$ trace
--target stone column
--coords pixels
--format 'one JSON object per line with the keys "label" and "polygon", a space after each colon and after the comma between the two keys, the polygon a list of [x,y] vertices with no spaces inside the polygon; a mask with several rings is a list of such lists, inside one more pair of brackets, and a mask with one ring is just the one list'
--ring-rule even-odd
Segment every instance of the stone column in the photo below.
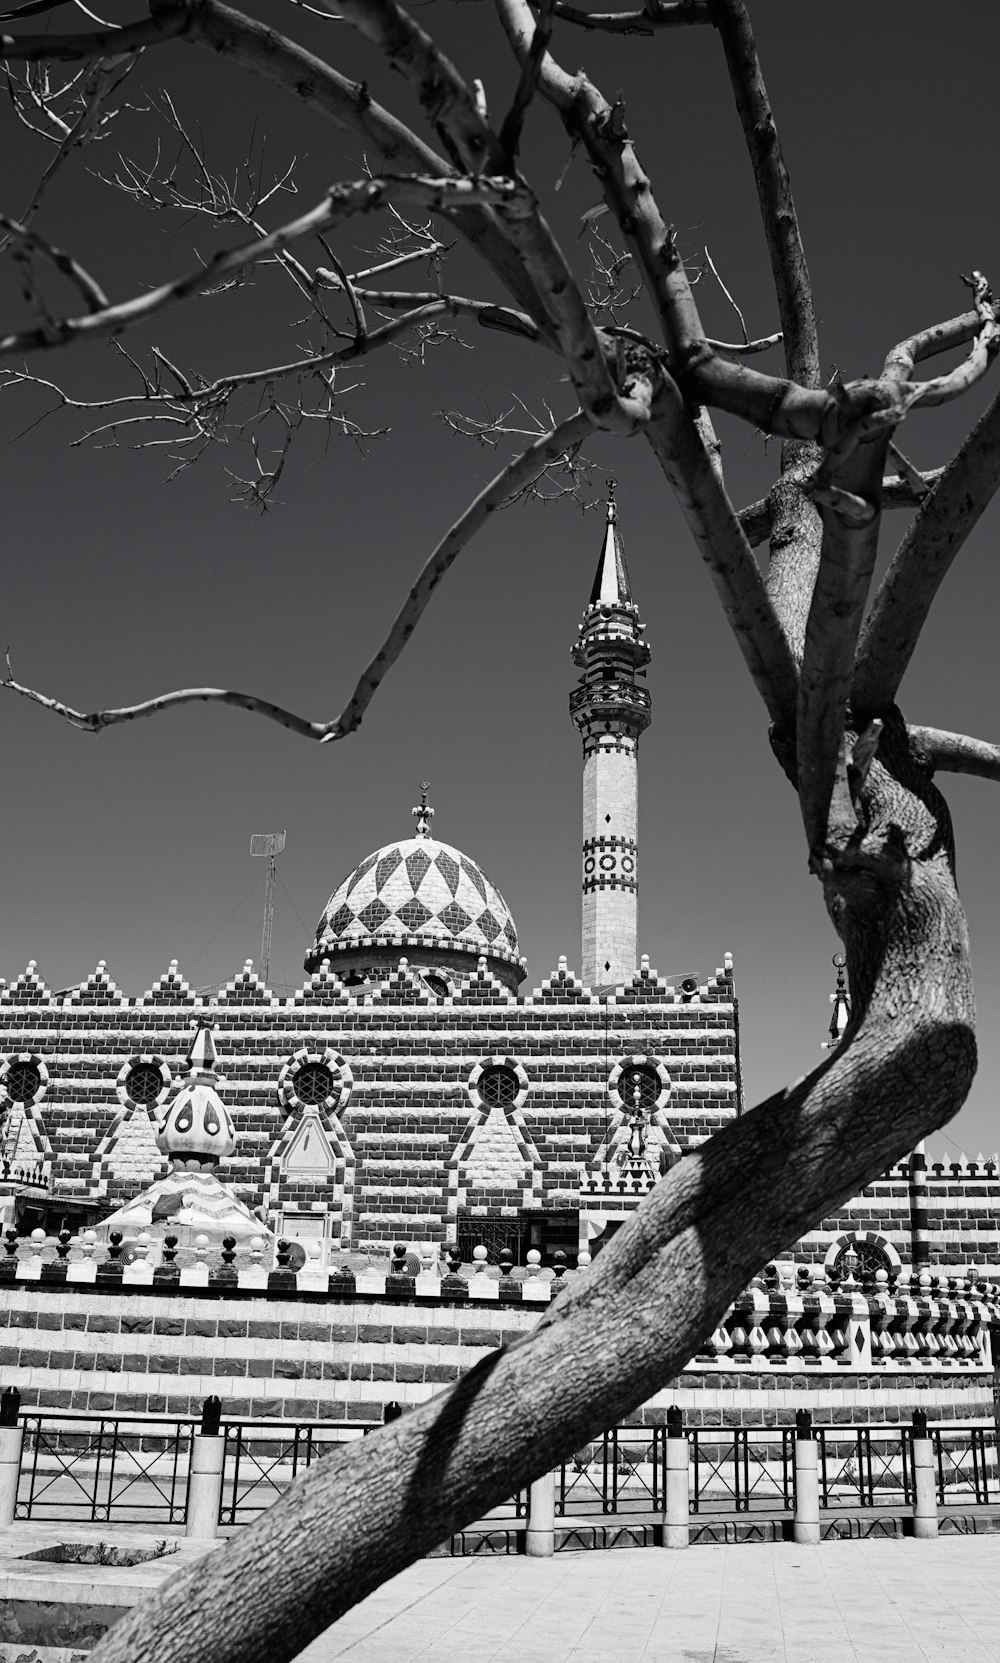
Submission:
{"label": "stone column", "polygon": [[526,1536],[526,1555],[536,1557],[551,1557],[554,1553],[555,1491],[555,1473],[549,1472],[530,1484]]}
{"label": "stone column", "polygon": [[913,1532],[915,1539],[929,1539],[938,1535],[938,1515],[933,1441],[928,1434],[926,1413],[917,1409],[913,1414],[913,1431],[912,1442],[914,1493]]}
{"label": "stone column", "polygon": [[220,1427],[221,1404],[218,1397],[209,1397],[204,1404],[200,1431],[192,1437],[190,1454],[186,1511],[186,1537],[209,1541],[217,1536],[223,1485],[226,1438]]}
{"label": "stone column", "polygon": [[681,1410],[675,1406],[667,1410],[665,1505],[663,1533],[663,1546],[671,1549],[686,1548],[689,1544],[689,1447],[683,1426]]}
{"label": "stone column", "polygon": [[794,1449],[795,1505],[793,1525],[793,1540],[797,1543],[818,1543],[820,1539],[819,1518],[818,1451],[809,1410],[799,1410],[796,1414],[796,1428]]}
{"label": "stone column", "polygon": [[20,1424],[12,1425],[0,1425],[0,1527],[14,1524],[23,1441],[23,1428]]}

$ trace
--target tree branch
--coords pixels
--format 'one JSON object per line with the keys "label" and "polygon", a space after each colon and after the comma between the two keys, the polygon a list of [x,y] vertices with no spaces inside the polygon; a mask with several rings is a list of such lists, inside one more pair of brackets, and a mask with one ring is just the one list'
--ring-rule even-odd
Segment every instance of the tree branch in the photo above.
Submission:
{"label": "tree branch", "polygon": [[[155,16],[163,15],[177,21],[173,31],[187,42],[206,48],[282,87],[291,97],[326,117],[394,172],[447,176],[450,164],[388,111],[374,101],[366,85],[347,80],[324,61],[271,28],[215,0],[149,0]],[[520,307],[529,313],[544,335],[552,336],[547,310],[490,206],[474,204],[453,215],[452,223],[488,264]]]}
{"label": "tree branch", "polygon": [[95,58],[106,58],[136,51],[149,45],[159,44],[182,33],[186,22],[183,12],[165,7],[162,12],[124,27],[74,35],[0,35],[0,59],[23,62],[36,62],[50,60],[69,62]]}
{"label": "tree branch", "polygon": [[0,356],[9,356],[39,349],[66,345],[74,340],[119,334],[143,320],[210,288],[303,237],[333,226],[352,214],[378,211],[392,198],[415,201],[438,212],[449,212],[453,205],[460,210],[467,202],[486,202],[513,198],[520,190],[513,180],[385,177],[332,187],[318,205],[267,235],[233,249],[218,252],[198,270],[186,274],[141,295],[77,318],[57,320],[0,337]]}
{"label": "tree branch", "polygon": [[963,773],[1000,781],[1000,746],[971,737],[931,727],[908,725],[907,732],[918,758],[933,772]]}
{"label": "tree branch", "polygon": [[166,709],[193,702],[222,703],[274,721],[305,738],[325,743],[343,738],[357,729],[378,687],[405,647],[439,584],[460,553],[497,509],[528,486],[551,462],[586,439],[593,425],[581,411],[533,444],[505,468],[480,493],[441,540],[425,564],[382,645],[361,676],[346,706],[335,721],[313,722],[257,696],[226,689],[206,688],[177,690],[133,706],[85,713],[15,681],[7,654],[7,674],[0,686],[31,700],[82,730],[97,733],[104,728],[157,714]]}
{"label": "tree branch", "polygon": [[873,603],[860,638],[851,700],[857,712],[880,712],[893,703],[939,587],[964,544],[1000,486],[1000,395],[996,396],[923,502],[895,554]]}
{"label": "tree branch", "polygon": [[743,0],[715,0],[712,17],[721,38],[736,104],[753,169],[778,304],[789,377],[806,388],[821,386],[819,351],[811,285],[788,174],[762,74],[752,30]]}
{"label": "tree branch", "polygon": [[591,13],[560,0],[556,0],[553,10],[555,18],[585,29],[625,34],[651,35],[655,30],[701,24],[710,24],[713,20],[710,0],[675,0],[675,4],[662,0],[651,0],[649,5],[638,11]]}
{"label": "tree branch", "polygon": [[779,726],[790,726],[795,710],[797,677],[790,651],[765,590],[760,571],[712,459],[675,384],[667,378],[656,395],[646,436],[675,492],[699,551],[708,567],[728,621],[756,685],[773,720]]}
{"label": "tree branch", "polygon": [[[580,402],[595,424],[609,431],[631,433],[645,412],[618,394],[598,336],[572,272],[531,193],[521,184],[496,204],[497,215],[518,251],[545,306]],[[426,114],[454,160],[475,173],[487,166],[498,173],[509,169],[509,158],[478,107],[472,90],[433,41],[394,0],[343,0],[342,13],[376,44],[390,63],[413,87]],[[526,74],[537,32],[532,23],[532,39],[522,61]],[[531,84],[542,71],[537,59],[530,72]]]}
{"label": "tree branch", "polygon": [[522,63],[518,83],[510,109],[501,127],[499,138],[500,148],[512,169],[515,165],[520,143],[520,137],[525,117],[536,92],[543,58],[552,35],[553,13],[553,0],[541,0],[534,34],[529,52]]}
{"label": "tree branch", "polygon": [[[852,1035],[816,1071],[735,1120],[672,1167],[587,1272],[561,1293],[532,1330],[480,1361],[459,1383],[304,1473],[259,1520],[118,1619],[90,1655],[100,1663],[284,1663],[375,1587],[623,1418],[675,1375],[778,1243],[788,1243],[952,1114],[975,1069],[970,993],[957,971],[941,983],[951,905],[925,938],[931,956],[909,958],[910,938],[889,951],[867,1012],[852,1021]],[[924,912],[932,882],[946,882],[946,859],[936,838],[931,873],[917,877]]]}
{"label": "tree branch", "polygon": [[[857,447],[837,474],[832,492],[822,494],[823,534],[802,649],[796,728],[796,780],[811,866],[822,872],[832,842],[841,849],[856,832],[857,820],[848,786],[847,759],[843,753],[846,719],[857,642],[877,553],[880,522],[879,490],[888,438],[888,433]],[[853,505],[845,514],[844,503]]]}
{"label": "tree branch", "polygon": [[106,295],[101,287],[79,262],[23,223],[0,213],[0,227],[11,241],[25,249],[38,255],[57,270],[78,289],[90,314],[95,314],[108,307],[109,303]]}
{"label": "tree branch", "polygon": [[[921,489],[917,490],[909,479],[887,474],[882,480],[882,509],[918,507],[944,474],[943,467],[920,472]],[[758,547],[771,536],[771,500],[769,496],[748,505],[738,512],[738,518],[751,547]]]}

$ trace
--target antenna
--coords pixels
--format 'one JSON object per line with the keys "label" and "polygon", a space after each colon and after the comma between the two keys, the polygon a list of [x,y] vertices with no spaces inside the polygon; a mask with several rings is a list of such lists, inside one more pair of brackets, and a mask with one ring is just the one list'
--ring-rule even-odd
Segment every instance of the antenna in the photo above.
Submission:
{"label": "antenna", "polygon": [[261,951],[261,975],[264,982],[268,982],[276,871],[276,858],[285,848],[286,831],[278,833],[268,834],[252,834],[250,842],[250,855],[256,857],[265,857],[268,861],[266,880],[264,916]]}

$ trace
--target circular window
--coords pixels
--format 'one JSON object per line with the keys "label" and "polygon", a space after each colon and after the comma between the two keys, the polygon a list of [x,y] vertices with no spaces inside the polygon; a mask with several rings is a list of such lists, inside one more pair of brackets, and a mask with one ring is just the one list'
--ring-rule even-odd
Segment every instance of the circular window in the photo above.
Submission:
{"label": "circular window", "polygon": [[864,1239],[843,1246],[835,1259],[833,1267],[834,1273],[842,1277],[846,1275],[847,1270],[846,1255],[852,1250],[858,1260],[854,1268],[855,1277],[860,1281],[874,1280],[878,1271],[885,1271],[888,1277],[892,1275],[893,1265],[887,1253],[875,1243]]}
{"label": "circular window", "polygon": [[648,1065],[628,1065],[623,1070],[618,1086],[618,1090],[624,1105],[630,1109],[648,1110],[655,1107],[662,1087],[656,1070]]}
{"label": "circular window", "polygon": [[334,1077],[330,1068],[322,1062],[308,1062],[301,1065],[294,1074],[292,1084],[296,1098],[304,1105],[319,1106],[323,1105],[334,1091]]}
{"label": "circular window", "polygon": [[14,1103],[29,1104],[33,1102],[41,1089],[42,1081],[41,1071],[35,1063],[28,1061],[15,1061],[9,1066],[3,1081],[8,1098]]}
{"label": "circular window", "polygon": [[140,1063],[133,1066],[129,1071],[124,1082],[125,1091],[133,1102],[150,1106],[157,1102],[163,1089],[164,1081],[160,1068],[151,1063]]}
{"label": "circular window", "polygon": [[424,980],[429,990],[437,996],[443,998],[448,996],[450,992],[450,987],[446,978],[438,972],[429,972],[424,974]]}
{"label": "circular window", "polygon": [[488,1106],[508,1107],[514,1104],[520,1088],[520,1083],[514,1069],[506,1065],[493,1065],[485,1067],[477,1084],[483,1102]]}

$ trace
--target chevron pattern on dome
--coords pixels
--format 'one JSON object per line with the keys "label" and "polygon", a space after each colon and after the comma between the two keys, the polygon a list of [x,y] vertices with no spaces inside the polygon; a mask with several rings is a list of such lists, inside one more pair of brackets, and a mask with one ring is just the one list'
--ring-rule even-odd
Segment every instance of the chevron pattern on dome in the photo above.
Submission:
{"label": "chevron pattern on dome", "polygon": [[374,939],[404,937],[506,959],[517,959],[518,943],[513,919],[501,894],[470,857],[425,835],[377,850],[349,874],[328,901],[318,927],[314,951],[353,947]]}

